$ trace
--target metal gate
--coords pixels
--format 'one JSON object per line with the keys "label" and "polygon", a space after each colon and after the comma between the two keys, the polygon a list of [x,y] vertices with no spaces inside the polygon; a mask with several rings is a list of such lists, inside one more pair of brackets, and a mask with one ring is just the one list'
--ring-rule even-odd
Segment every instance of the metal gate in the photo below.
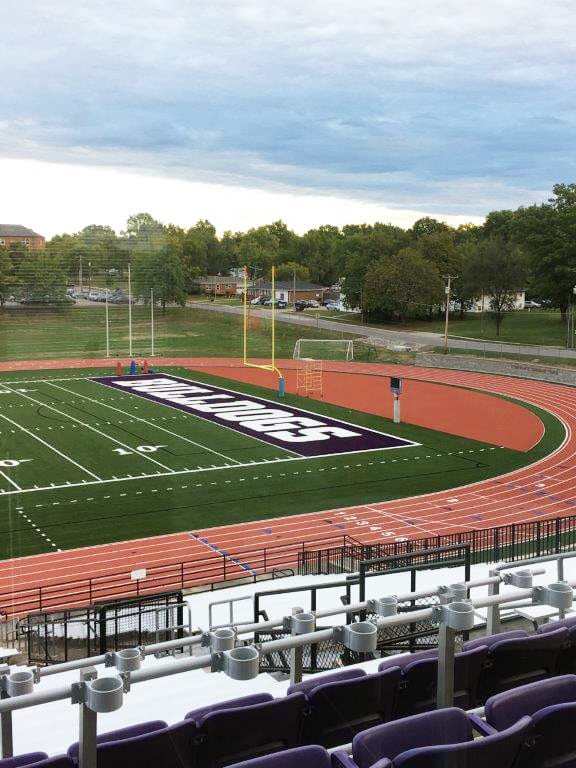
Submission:
{"label": "metal gate", "polygon": [[[128,600],[118,600],[74,610],[31,615],[19,623],[18,630],[26,643],[29,663],[43,665],[54,664],[132,647],[182,638],[186,628],[190,629],[188,605],[183,601],[182,593],[178,591]],[[183,621],[186,613],[188,622]]]}

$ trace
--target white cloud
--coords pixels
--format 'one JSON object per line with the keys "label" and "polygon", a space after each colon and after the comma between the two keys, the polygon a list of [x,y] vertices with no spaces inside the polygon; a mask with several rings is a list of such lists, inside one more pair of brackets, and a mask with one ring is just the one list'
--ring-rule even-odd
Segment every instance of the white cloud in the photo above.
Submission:
{"label": "white cloud", "polygon": [[[49,163],[31,160],[15,161],[0,159],[0,177],[3,181],[0,191],[0,211],[5,223],[22,223],[49,237],[59,233],[77,231],[90,224],[108,224],[118,231],[123,228],[129,215],[143,211],[149,212],[157,219],[187,227],[202,219],[209,219],[221,233],[227,229],[236,231],[282,219],[297,232],[301,233],[326,223],[341,226],[345,224],[381,221],[408,227],[427,212],[387,208],[380,205],[339,196],[295,192],[279,192],[158,177],[109,168]],[[462,216],[439,217],[455,225],[472,220],[479,223],[481,219]]]}

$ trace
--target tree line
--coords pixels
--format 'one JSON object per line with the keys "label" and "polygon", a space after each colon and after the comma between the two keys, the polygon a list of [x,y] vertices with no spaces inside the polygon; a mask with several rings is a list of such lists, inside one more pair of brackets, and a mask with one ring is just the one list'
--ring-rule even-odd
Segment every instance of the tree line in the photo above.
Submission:
{"label": "tree line", "polygon": [[557,184],[546,203],[490,213],[482,225],[466,224],[456,228],[429,216],[420,219],[409,229],[382,223],[321,226],[298,236],[281,220],[242,232],[226,231],[220,238],[211,222],[202,219],[188,229],[158,221],[146,212],[129,217],[125,230],[118,234],[108,226],[92,225],[77,233],[53,236],[44,252],[31,253],[22,245],[0,248],[0,305],[10,296],[55,293],[67,284],[77,283],[80,270],[97,284],[111,286],[124,278],[130,263],[135,294],[147,299],[151,288],[160,303],[184,304],[188,294],[197,290],[196,281],[202,275],[228,274],[232,268],[247,266],[250,279],[269,278],[272,265],[276,265],[279,279],[299,278],[327,287],[338,283],[350,308],[358,307],[372,320],[401,321],[434,317],[444,306],[446,277],[451,276],[451,298],[457,311],[463,313],[481,296],[489,297],[490,309],[499,328],[518,291],[525,290],[529,296],[565,313],[572,300],[576,278],[576,184]]}

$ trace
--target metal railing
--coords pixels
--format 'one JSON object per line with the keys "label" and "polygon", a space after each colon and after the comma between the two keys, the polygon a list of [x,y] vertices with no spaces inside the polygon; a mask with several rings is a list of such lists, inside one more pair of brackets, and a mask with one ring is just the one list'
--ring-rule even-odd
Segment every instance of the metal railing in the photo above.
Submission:
{"label": "metal railing", "polygon": [[[80,768],[96,768],[96,722],[98,713],[114,711],[122,706],[124,694],[129,692],[132,685],[193,670],[224,671],[231,679],[248,680],[258,676],[260,655],[268,653],[290,652],[291,682],[298,682],[302,676],[302,653],[304,648],[333,638],[354,652],[367,653],[375,651],[377,630],[425,619],[438,623],[439,629],[437,707],[447,707],[453,703],[455,641],[456,633],[473,628],[475,609],[486,607],[498,610],[499,606],[525,599],[563,609],[571,605],[576,581],[555,583],[547,587],[532,587],[532,577],[544,569],[509,574],[499,573],[485,578],[422,591],[368,600],[347,606],[340,605],[313,613],[305,613],[296,608],[293,615],[249,625],[217,630],[197,636],[117,652],[45,668],[11,673],[8,667],[2,669],[0,712],[2,758],[13,754],[12,712],[66,699],[79,706]],[[197,645],[209,647],[209,652],[198,656],[187,655],[144,669],[140,668],[142,659],[148,655],[186,648],[190,651]],[[279,626],[292,630],[290,636],[258,644],[237,645],[238,635],[260,632]],[[317,630],[317,619],[343,614],[360,614],[366,611],[376,614],[379,618]],[[71,670],[80,670],[80,681],[44,691],[34,688],[44,677]],[[495,594],[472,601],[463,599],[470,589],[498,584],[503,581],[516,589],[505,595]],[[398,602],[415,600],[437,594],[442,604],[406,614],[397,613]],[[96,665],[116,666],[117,676],[97,678]]]}
{"label": "metal railing", "polygon": [[298,557],[310,547],[360,545],[347,534],[291,544],[280,544],[262,548],[226,553],[208,549],[205,556],[166,565],[147,567],[145,579],[132,580],[132,570],[124,570],[99,576],[21,589],[11,588],[0,591],[0,612],[10,617],[22,617],[34,613],[83,607],[110,600],[149,596],[157,593],[204,586],[208,589],[214,589],[216,585],[248,579],[256,581],[258,577],[271,573],[279,568],[295,567],[298,562]]}
{"label": "metal railing", "polygon": [[[422,550],[469,544],[472,563],[488,563],[499,562],[503,559],[510,561],[556,554],[576,546],[576,515],[571,515],[487,528],[481,528],[448,534],[397,542],[356,545],[350,544],[319,549],[308,549],[299,553],[299,573],[303,575],[357,571],[362,561],[389,556],[413,555]],[[500,483],[506,488],[507,481],[496,478],[493,482]]]}

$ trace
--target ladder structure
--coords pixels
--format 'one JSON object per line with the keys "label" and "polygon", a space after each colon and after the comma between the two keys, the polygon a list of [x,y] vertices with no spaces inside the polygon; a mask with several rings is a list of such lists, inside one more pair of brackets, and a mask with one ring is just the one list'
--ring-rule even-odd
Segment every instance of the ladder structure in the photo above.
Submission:
{"label": "ladder structure", "polygon": [[322,397],[323,395],[323,369],[322,360],[318,360],[311,358],[301,358],[298,360],[297,375],[297,392],[307,397],[316,395]]}

